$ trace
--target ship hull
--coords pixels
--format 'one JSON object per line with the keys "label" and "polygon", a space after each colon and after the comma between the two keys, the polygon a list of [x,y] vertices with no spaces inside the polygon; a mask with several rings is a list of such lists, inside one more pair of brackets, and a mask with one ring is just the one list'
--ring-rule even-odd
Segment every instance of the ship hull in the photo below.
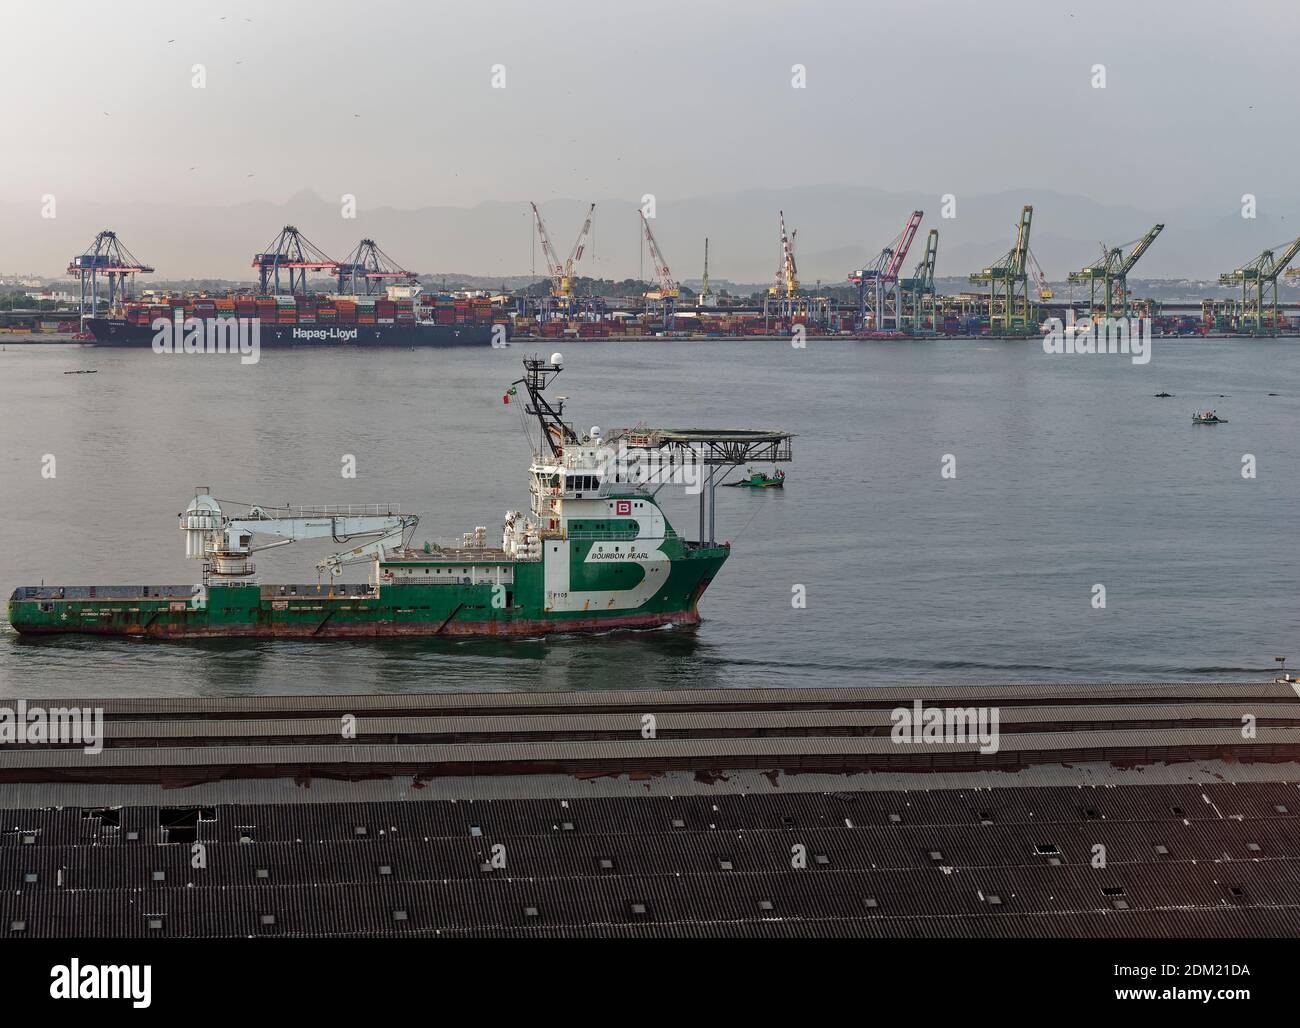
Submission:
{"label": "ship hull", "polygon": [[433,623],[334,623],[316,629],[310,626],[286,624],[250,625],[81,625],[73,629],[52,625],[14,624],[16,631],[23,636],[85,635],[138,637],[168,640],[231,638],[269,639],[316,639],[437,637],[532,638],[548,635],[597,633],[619,631],[641,631],[665,628],[694,628],[701,620],[697,610],[671,613],[584,618],[560,618],[549,620],[494,620],[479,622],[457,622],[440,625]]}
{"label": "ship hull", "polygon": [[[9,599],[8,620],[21,636],[85,635],[142,637],[162,639],[245,638],[521,637],[694,626],[699,623],[698,602],[730,553],[728,546],[682,548],[670,562],[663,583],[621,606],[615,593],[599,593],[602,603],[586,603],[578,610],[547,590],[543,563],[514,565],[512,589],[507,593],[491,583],[385,585],[377,590],[351,585],[330,593],[328,586],[215,585],[196,598],[191,586],[51,586],[19,587]],[[620,576],[624,571],[602,567],[591,575]]]}
{"label": "ship hull", "polygon": [[[440,325],[424,323],[328,326],[263,324],[259,325],[259,346],[276,348],[322,346],[401,347],[491,346],[493,339],[493,324]],[[95,345],[138,348],[152,347],[156,334],[150,325],[132,324],[122,319],[90,318],[85,320],[87,329],[94,337]]]}

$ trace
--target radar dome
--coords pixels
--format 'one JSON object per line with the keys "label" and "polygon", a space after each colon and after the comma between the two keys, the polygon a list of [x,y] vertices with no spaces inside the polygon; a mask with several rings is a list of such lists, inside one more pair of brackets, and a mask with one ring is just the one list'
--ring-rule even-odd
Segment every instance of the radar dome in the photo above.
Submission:
{"label": "radar dome", "polygon": [[550,359],[550,363],[558,368],[563,366],[563,357],[561,353],[557,351],[552,354]]}

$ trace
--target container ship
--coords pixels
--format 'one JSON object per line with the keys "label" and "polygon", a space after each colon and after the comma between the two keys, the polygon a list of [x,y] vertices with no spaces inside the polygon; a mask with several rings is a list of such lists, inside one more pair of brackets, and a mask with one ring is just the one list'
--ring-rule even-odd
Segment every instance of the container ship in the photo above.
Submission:
{"label": "container ship", "polygon": [[98,345],[138,347],[152,346],[161,320],[173,325],[218,323],[232,319],[249,325],[256,318],[261,346],[474,346],[509,340],[511,329],[507,317],[495,310],[488,299],[465,299],[421,293],[413,287],[390,287],[383,296],[297,294],[293,295],[168,296],[125,301],[110,317],[87,317],[86,328]]}
{"label": "container ship", "polygon": [[[700,491],[700,539],[692,542],[677,533],[655,498],[662,485],[685,479],[710,482],[747,457],[788,461],[792,436],[783,432],[630,429],[603,438],[598,427],[580,436],[564,418],[564,399],[550,403],[544,390],[563,367],[561,355],[524,359],[525,375],[502,397],[508,404],[520,385],[526,390],[525,412],[538,422],[537,445],[528,472],[529,508],[506,513],[499,547],[489,546],[483,525],[464,535],[457,546],[411,545],[418,517],[392,505],[299,508],[247,507],[236,512],[201,486],[179,519],[188,558],[203,562],[202,582],[192,586],[31,586],[16,588],[8,603],[8,620],[23,636],[78,633],[165,638],[249,637],[519,636],[696,625],[699,601],[730,555],[730,542],[715,542],[711,507],[705,541],[707,486]],[[258,582],[253,557],[257,551],[301,539],[331,540],[352,546],[317,563],[317,584],[269,585]],[[334,579],[348,564],[369,564],[366,584],[339,584]],[[668,470],[645,476],[648,466]]]}

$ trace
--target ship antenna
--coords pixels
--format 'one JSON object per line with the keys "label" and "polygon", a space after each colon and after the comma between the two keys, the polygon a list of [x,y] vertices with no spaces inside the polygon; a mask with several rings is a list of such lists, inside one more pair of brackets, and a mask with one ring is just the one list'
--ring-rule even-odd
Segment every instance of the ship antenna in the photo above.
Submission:
{"label": "ship antenna", "polygon": [[529,399],[525,406],[526,413],[535,416],[539,422],[541,438],[548,446],[552,456],[558,458],[564,445],[578,442],[578,437],[570,425],[563,420],[564,400],[560,399],[553,406],[544,394],[547,387],[563,369],[562,357],[558,353],[552,355],[548,362],[537,356],[523,358],[526,376],[512,384],[524,386],[528,393]]}

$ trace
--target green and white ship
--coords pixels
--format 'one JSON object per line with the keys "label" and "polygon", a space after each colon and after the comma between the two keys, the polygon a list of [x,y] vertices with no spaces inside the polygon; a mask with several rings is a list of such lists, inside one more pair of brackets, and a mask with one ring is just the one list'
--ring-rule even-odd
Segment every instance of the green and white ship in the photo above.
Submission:
{"label": "green and white ship", "polygon": [[[203,562],[201,584],[164,586],[27,586],[16,589],[8,601],[8,621],[23,635],[82,633],[166,638],[243,637],[519,636],[696,625],[700,598],[730,555],[730,544],[713,539],[713,486],[747,460],[790,460],[791,435],[775,431],[629,429],[603,437],[596,428],[580,437],[563,418],[564,399],[552,405],[544,390],[564,366],[558,353],[549,360],[525,359],[526,412],[537,420],[540,441],[529,469],[529,509],[506,514],[499,548],[487,546],[486,528],[479,526],[453,547],[410,545],[419,518],[392,505],[295,508],[252,506],[233,514],[201,486],[180,518],[188,558]],[[317,563],[317,584],[269,585],[258,582],[252,555],[261,550],[308,538],[358,544]],[[680,537],[655,499],[660,488],[685,477],[700,485],[700,540]],[[345,564],[369,563],[369,581],[361,585],[335,582]]]}

